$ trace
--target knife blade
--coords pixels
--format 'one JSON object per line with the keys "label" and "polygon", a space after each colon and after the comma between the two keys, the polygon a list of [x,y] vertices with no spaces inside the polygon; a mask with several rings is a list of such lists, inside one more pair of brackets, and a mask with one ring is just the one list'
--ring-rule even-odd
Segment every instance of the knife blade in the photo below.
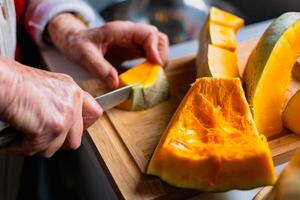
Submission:
{"label": "knife blade", "polygon": [[[96,97],[95,99],[99,104],[102,108],[105,111],[118,105],[128,99],[132,90],[132,88],[140,85],[140,83],[136,83],[136,84],[129,85],[104,94]],[[0,149],[6,147],[10,144],[15,142],[21,139],[23,134],[18,130],[13,127],[6,124],[6,128],[3,129],[0,133]]]}
{"label": "knife blade", "polygon": [[100,104],[100,105],[104,111],[105,111],[118,105],[128,99],[132,90],[132,88],[140,85],[140,83],[136,83],[134,84],[117,89],[99,96],[94,99]]}

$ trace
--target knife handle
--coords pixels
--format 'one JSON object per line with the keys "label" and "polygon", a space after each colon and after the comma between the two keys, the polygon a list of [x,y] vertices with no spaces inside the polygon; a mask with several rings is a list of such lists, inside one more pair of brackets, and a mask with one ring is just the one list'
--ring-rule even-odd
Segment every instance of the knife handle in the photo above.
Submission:
{"label": "knife handle", "polygon": [[4,148],[15,142],[19,141],[21,139],[22,135],[22,133],[13,127],[9,126],[5,128],[0,132],[0,149]]}

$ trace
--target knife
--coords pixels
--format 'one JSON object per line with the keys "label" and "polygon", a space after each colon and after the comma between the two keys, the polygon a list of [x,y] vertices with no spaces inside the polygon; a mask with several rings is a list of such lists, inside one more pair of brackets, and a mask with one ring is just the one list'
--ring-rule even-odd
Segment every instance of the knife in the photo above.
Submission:
{"label": "knife", "polygon": [[[136,83],[131,85],[120,88],[104,94],[96,97],[95,100],[97,101],[104,111],[108,110],[118,105],[128,99],[130,95],[133,88],[140,85],[140,83]],[[0,133],[0,149],[3,148],[7,147],[8,145],[17,141],[20,140],[23,134],[18,130],[13,127],[8,125],[9,124],[5,124],[4,127],[5,127]]]}
{"label": "knife", "polygon": [[103,110],[104,111],[105,111],[118,105],[128,99],[131,93],[133,87],[139,86],[140,84],[141,83],[137,83],[117,89],[99,96],[94,99],[99,103]]}

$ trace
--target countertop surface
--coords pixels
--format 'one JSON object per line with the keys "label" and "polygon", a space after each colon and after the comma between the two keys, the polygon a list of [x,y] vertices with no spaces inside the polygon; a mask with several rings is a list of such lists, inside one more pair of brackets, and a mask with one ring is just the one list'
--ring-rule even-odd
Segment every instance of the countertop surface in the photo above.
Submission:
{"label": "countertop surface", "polygon": [[[59,53],[53,49],[42,49],[41,54],[43,58],[46,65],[50,71],[57,72],[65,73],[73,77],[74,80],[78,83],[93,78],[91,74],[81,67],[71,62],[65,58]],[[243,200],[252,199],[255,195],[261,188],[257,188],[255,189],[246,191],[242,191],[234,190],[229,192],[221,193],[210,193],[202,194],[192,199],[207,199],[212,200],[217,199],[224,200],[228,199],[233,200]],[[271,22],[271,20],[261,22],[247,26],[239,31],[238,36],[238,41],[246,40],[258,37],[261,35]],[[183,56],[192,55],[196,53],[198,49],[198,41],[195,40],[171,46],[170,49],[170,59],[175,59]],[[94,165],[101,165],[94,159],[96,159],[91,148],[85,139],[83,144],[88,150],[89,158],[93,160]],[[283,168],[286,164],[283,164],[276,167],[276,172],[280,173]],[[115,199],[115,195],[112,195],[110,199]],[[98,170],[102,168],[99,166]],[[107,182],[102,184],[109,184]],[[90,182],[89,185],[94,183]],[[88,171],[90,169],[85,169]]]}

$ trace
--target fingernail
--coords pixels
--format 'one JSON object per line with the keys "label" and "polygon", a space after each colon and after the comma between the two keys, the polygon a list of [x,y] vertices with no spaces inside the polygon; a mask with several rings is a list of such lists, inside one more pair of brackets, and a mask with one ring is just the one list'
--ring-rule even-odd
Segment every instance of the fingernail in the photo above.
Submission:
{"label": "fingernail", "polygon": [[115,81],[112,76],[109,75],[105,80],[106,83],[110,89],[115,89],[116,88]]}

